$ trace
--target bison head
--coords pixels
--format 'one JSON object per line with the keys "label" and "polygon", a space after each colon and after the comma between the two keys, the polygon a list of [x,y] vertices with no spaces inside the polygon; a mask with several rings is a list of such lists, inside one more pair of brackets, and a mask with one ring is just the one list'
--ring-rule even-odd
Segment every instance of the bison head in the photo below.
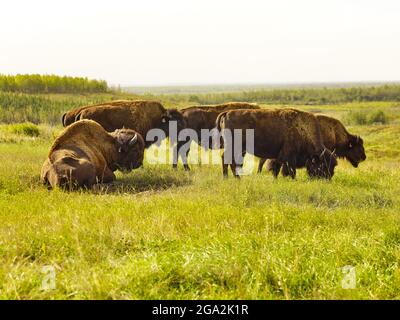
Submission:
{"label": "bison head", "polygon": [[166,134],[168,136],[170,135],[169,128],[169,123],[172,121],[176,121],[177,127],[177,132],[186,128],[186,122],[181,112],[176,109],[167,109],[165,114],[161,119],[161,128]]}
{"label": "bison head", "polygon": [[359,163],[365,160],[366,158],[365,149],[364,151],[363,141],[361,137],[353,135],[351,135],[345,150],[345,157],[353,166],[354,167],[358,167]]}
{"label": "bison head", "polygon": [[310,159],[306,161],[307,172],[310,178],[320,178],[331,179],[334,174],[334,170],[337,164],[336,155],[327,149],[325,148],[320,155],[315,155]]}
{"label": "bison head", "polygon": [[144,154],[144,141],[141,135],[135,131],[131,129],[118,129],[112,133],[112,134],[115,139],[116,143],[117,154],[117,159],[115,163],[115,167],[122,171],[128,172],[141,166],[143,162]]}

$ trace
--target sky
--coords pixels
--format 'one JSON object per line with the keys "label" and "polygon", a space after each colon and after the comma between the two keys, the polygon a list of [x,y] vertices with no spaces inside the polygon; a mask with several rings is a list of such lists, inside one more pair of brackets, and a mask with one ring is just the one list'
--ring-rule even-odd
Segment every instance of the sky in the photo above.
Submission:
{"label": "sky", "polygon": [[400,81],[400,0],[394,0],[259,0],[238,1],[234,0],[103,0],[63,0],[9,1],[1,0],[0,5],[0,74],[34,73],[79,76],[105,80],[112,85],[132,86],[261,83],[343,82],[360,81]]}

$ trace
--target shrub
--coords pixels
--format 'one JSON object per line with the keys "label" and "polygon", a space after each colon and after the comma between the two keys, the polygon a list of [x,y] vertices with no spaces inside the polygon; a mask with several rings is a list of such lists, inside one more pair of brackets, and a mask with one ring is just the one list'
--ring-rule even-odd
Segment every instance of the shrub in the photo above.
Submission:
{"label": "shrub", "polygon": [[364,111],[349,111],[345,117],[344,120],[346,124],[353,125],[368,125],[380,123],[381,124],[387,124],[388,122],[388,118],[385,112],[381,110],[377,110],[372,112]]}
{"label": "shrub", "polygon": [[29,122],[25,122],[25,123],[14,124],[10,125],[7,127],[7,131],[17,134],[24,135],[32,137],[36,137],[39,136],[40,132],[39,128],[34,124]]}
{"label": "shrub", "polygon": [[377,123],[384,124],[388,123],[388,118],[385,113],[385,112],[381,110],[377,110],[368,116],[368,124],[372,124]]}
{"label": "shrub", "polygon": [[367,113],[362,111],[349,111],[344,119],[347,124],[354,125],[363,125],[367,124]]}

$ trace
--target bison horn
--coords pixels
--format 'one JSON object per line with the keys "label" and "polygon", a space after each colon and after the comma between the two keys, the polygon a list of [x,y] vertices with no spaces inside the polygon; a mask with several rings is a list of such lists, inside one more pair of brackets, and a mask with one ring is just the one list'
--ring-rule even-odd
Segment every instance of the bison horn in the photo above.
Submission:
{"label": "bison horn", "polygon": [[130,145],[130,146],[135,144],[137,141],[137,134],[135,134],[133,138],[130,140],[128,144]]}

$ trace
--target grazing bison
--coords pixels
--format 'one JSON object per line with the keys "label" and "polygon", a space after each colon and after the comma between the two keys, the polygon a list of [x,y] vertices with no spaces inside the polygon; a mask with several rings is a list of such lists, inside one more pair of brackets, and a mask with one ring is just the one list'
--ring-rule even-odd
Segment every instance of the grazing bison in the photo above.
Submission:
{"label": "grazing bison", "polygon": [[91,188],[95,183],[100,182],[107,183],[115,180],[115,176],[113,172],[118,169],[125,171],[129,171],[142,165],[144,153],[144,141],[140,134],[133,130],[129,129],[119,129],[111,133],[106,132],[98,123],[90,120],[83,120],[75,123],[66,128],[62,134],[56,139],[51,148],[48,157],[43,165],[41,173],[41,181],[50,187],[54,187],[58,186],[67,189],[73,189],[79,187]]}
{"label": "grazing bison", "polygon": [[75,122],[76,117],[82,110],[93,107],[107,105],[111,105],[118,106],[126,104],[130,102],[129,100],[116,100],[114,101],[108,102],[100,104],[84,106],[71,110],[63,114],[62,119],[62,123],[64,127],[66,127],[71,124]]}
{"label": "grazing bison", "polygon": [[[197,137],[196,142],[202,145],[206,149],[213,148],[211,138],[199,140],[201,137],[201,130],[204,129],[212,130],[215,126],[215,122],[219,114],[223,111],[241,109],[257,109],[261,108],[257,104],[242,102],[231,102],[217,105],[193,106],[180,110],[182,117],[187,129],[191,129],[195,131]],[[186,137],[185,141],[178,141],[173,153],[174,157],[173,163],[173,167],[177,169],[178,158],[181,157],[184,165],[185,170],[190,170],[187,159],[190,149],[190,144],[194,137]],[[179,116],[175,116],[176,119]],[[178,132],[179,134],[179,127]]]}
{"label": "grazing bison", "polygon": [[[289,175],[295,179],[297,163],[300,161],[306,163],[309,175],[317,177],[322,177],[330,179],[334,173],[334,169],[337,164],[336,158],[323,144],[321,136],[319,124],[315,116],[311,113],[293,109],[285,109],[263,110],[259,110],[234,110],[221,113],[218,117],[216,122],[217,128],[222,134],[224,146],[225,150],[222,157],[223,163],[223,172],[224,176],[228,176],[228,165],[230,164],[234,176],[238,177],[237,167],[241,167],[243,163],[243,158],[246,152],[252,152],[256,157],[271,159],[277,159],[281,163],[286,163]],[[246,143],[246,137],[245,132],[242,132],[241,141],[234,141],[238,139],[234,133],[235,128],[243,131],[247,129],[254,129],[254,147],[252,150]],[[241,146],[241,150],[234,149],[232,146]],[[227,139],[228,135],[231,135],[231,145]]]}
{"label": "grazing bison", "polygon": [[[338,158],[345,158],[356,168],[358,167],[359,163],[365,160],[366,156],[362,138],[356,135],[350,134],[339,120],[325,115],[315,115],[319,123],[323,142],[326,148],[333,151]],[[267,167],[269,171],[272,171],[275,177],[278,175],[282,166],[282,174],[287,177],[288,173],[288,169],[286,165],[281,163],[275,159],[270,159],[267,163]],[[259,163],[258,172],[261,172],[263,165],[267,159],[261,159]],[[305,166],[305,163],[300,161],[296,163],[297,168],[301,168]]]}
{"label": "grazing bison", "polygon": [[[76,113],[74,121],[78,121],[82,119],[88,119],[93,120],[102,125],[105,130],[111,132],[120,128],[127,128],[135,130],[145,138],[148,132],[152,129],[158,128],[164,131],[165,135],[168,135],[168,123],[172,120],[177,120],[178,124],[178,128],[184,126],[181,122],[182,120],[180,114],[175,110],[169,110],[164,108],[161,103],[156,101],[136,100],[129,101],[127,100],[121,100],[94,106],[84,107],[76,111],[71,111],[71,116],[74,112]],[[149,147],[152,143],[158,141],[145,141],[145,148]],[[68,117],[66,116],[64,120]]]}

